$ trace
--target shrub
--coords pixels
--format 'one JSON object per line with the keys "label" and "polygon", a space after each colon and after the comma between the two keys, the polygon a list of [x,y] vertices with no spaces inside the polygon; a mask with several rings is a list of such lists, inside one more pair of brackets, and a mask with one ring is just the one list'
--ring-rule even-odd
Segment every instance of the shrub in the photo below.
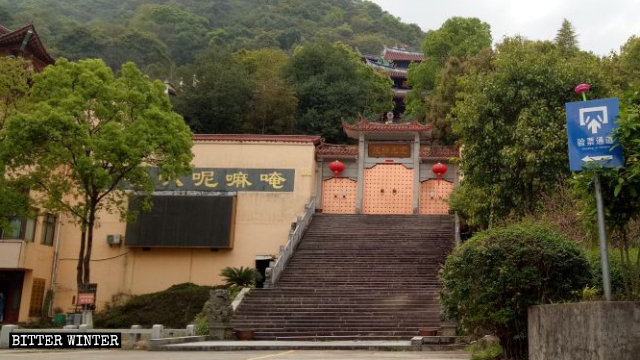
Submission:
{"label": "shrub", "polygon": [[580,249],[563,235],[539,224],[516,224],[502,228],[494,228],[477,234],[451,254],[447,259],[441,274],[442,284],[441,301],[448,317],[458,321],[461,326],[472,332],[491,332],[498,337],[507,358],[522,359],[527,357],[527,308],[532,305],[571,300],[579,298],[590,277],[589,264]]}
{"label": "shrub", "polygon": [[[615,249],[609,248],[609,267],[611,290],[614,298],[617,299],[630,300],[625,293],[625,283],[623,273],[623,266],[619,249]],[[599,293],[602,294],[603,285],[602,282],[602,270],[600,258],[600,250],[596,248],[588,252],[588,258],[591,268],[591,285],[599,289]],[[630,249],[631,256],[634,258],[638,256],[638,248],[634,249]],[[640,277],[640,273],[636,275]]]}
{"label": "shrub", "polygon": [[233,285],[243,287],[254,286],[257,281],[261,280],[262,276],[255,268],[243,267],[238,268],[230,267],[225,267],[221,272],[221,276],[223,276],[227,285]]}
{"label": "shrub", "polygon": [[169,328],[185,328],[202,308],[205,301],[209,299],[209,291],[215,287],[201,286],[190,283],[186,283],[173,286],[163,291],[148,294],[132,296],[122,305],[108,307],[104,310],[96,314],[94,320],[96,327],[107,328],[127,328],[135,324],[147,327],[160,323]]}

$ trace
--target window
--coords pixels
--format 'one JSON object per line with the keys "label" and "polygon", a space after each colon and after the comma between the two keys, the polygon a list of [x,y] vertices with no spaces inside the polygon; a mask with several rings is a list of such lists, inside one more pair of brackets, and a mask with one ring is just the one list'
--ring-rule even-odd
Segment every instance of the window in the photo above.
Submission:
{"label": "window", "polygon": [[33,281],[32,290],[29,309],[29,317],[40,317],[42,314],[42,308],[44,299],[45,285],[45,279],[38,278],[34,278]]}
{"label": "window", "polygon": [[32,217],[26,217],[28,218],[19,217],[13,218],[5,229],[0,228],[0,239],[20,239],[24,240],[28,242],[33,242],[35,233],[36,221],[36,217],[34,216]]}
{"label": "window", "polygon": [[48,213],[44,215],[43,221],[42,238],[42,244],[52,246],[54,237],[57,217],[52,214]]}

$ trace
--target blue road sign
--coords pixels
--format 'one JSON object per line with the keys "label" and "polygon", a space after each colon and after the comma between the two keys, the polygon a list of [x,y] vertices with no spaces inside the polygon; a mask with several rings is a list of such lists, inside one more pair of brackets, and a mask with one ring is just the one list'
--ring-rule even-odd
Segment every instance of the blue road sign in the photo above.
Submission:
{"label": "blue road sign", "polygon": [[619,112],[619,100],[614,98],[566,103],[566,109],[570,171],[582,171],[588,164],[596,163],[608,168],[614,168],[622,166],[623,162],[622,150],[620,146],[612,147],[617,144],[611,132],[617,127],[616,118]]}

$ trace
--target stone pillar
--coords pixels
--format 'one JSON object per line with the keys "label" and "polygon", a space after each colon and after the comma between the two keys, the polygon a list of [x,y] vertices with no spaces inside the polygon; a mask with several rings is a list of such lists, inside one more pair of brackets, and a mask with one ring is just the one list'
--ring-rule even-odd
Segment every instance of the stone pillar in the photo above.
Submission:
{"label": "stone pillar", "polygon": [[140,341],[141,337],[141,333],[138,331],[142,328],[141,327],[140,325],[132,325],[131,328],[132,332],[129,335],[129,340],[131,347],[135,346],[138,341]]}
{"label": "stone pillar", "polygon": [[413,186],[413,214],[419,214],[419,207],[420,185],[420,137],[418,133],[416,133],[414,138],[413,147],[413,165],[414,169]]}
{"label": "stone pillar", "polygon": [[210,291],[210,306],[208,315],[210,320],[210,337],[214,340],[223,340],[230,337],[230,322],[233,312],[230,305],[229,295],[227,289],[215,289]]}
{"label": "stone pillar", "polygon": [[151,339],[161,339],[163,336],[162,331],[163,333],[164,327],[164,326],[160,324],[155,324],[152,326]]}
{"label": "stone pillar", "polygon": [[364,165],[366,157],[366,144],[364,134],[360,132],[359,136],[358,151],[358,164],[357,183],[356,206],[356,213],[361,215],[363,207],[364,169]]}
{"label": "stone pillar", "polygon": [[322,200],[323,192],[322,194],[323,188],[322,186],[323,182],[323,174],[324,166],[323,159],[319,159],[317,164],[316,179],[316,196],[315,209],[321,209],[322,207]]}
{"label": "stone pillar", "polygon": [[14,329],[18,329],[20,327],[16,325],[3,325],[0,332],[0,348],[9,348],[10,340],[10,334]]}

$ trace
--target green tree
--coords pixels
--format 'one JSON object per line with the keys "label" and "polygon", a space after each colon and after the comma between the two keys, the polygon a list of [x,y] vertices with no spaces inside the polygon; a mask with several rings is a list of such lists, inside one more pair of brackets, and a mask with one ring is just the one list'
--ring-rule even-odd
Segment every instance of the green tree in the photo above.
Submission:
{"label": "green tree", "polygon": [[478,53],[482,50],[491,46],[491,39],[490,26],[476,18],[451,17],[438,29],[427,32],[422,47],[425,57],[424,61],[418,64],[412,64],[408,73],[408,81],[411,86],[412,90],[407,98],[407,109],[410,116],[422,119],[430,111],[427,98],[431,91],[437,86],[440,73],[445,64],[450,57],[456,57],[462,61]]}
{"label": "green tree", "polygon": [[251,80],[253,89],[248,111],[246,113],[243,125],[243,131],[251,133],[276,134],[293,133],[295,129],[295,113],[297,109],[297,98],[293,86],[284,77],[283,70],[290,59],[284,51],[266,48],[258,50],[238,52],[235,56],[238,62],[244,66]]}
{"label": "green tree", "polygon": [[[25,106],[25,97],[29,89],[29,82],[32,75],[28,68],[26,61],[20,58],[0,57],[0,144],[4,143],[5,136],[4,125],[9,116]],[[4,176],[5,171],[0,158],[0,228],[6,228],[11,218],[25,214],[28,208],[28,198],[25,193],[25,185],[18,181],[12,181]]]}
{"label": "green tree", "polygon": [[322,134],[329,142],[340,142],[345,140],[341,127],[343,118],[355,117],[358,113],[375,116],[391,110],[393,106],[392,100],[391,79],[375,71],[360,60],[358,55],[343,44],[331,44],[320,42],[307,44],[296,49],[287,69],[288,76],[295,86],[299,101],[298,114],[298,129],[304,133],[313,134]]}
{"label": "green tree", "polygon": [[[558,180],[569,176],[566,143],[564,104],[576,98],[572,90],[577,83],[587,82],[593,85],[595,96],[606,95],[608,86],[600,70],[600,60],[592,54],[580,52],[566,59],[556,46],[549,42],[532,42],[516,37],[504,39],[490,60],[491,72],[482,71],[465,76],[461,80],[461,90],[458,94],[459,100],[452,111],[453,128],[463,148],[461,162],[465,186],[481,189],[483,196],[488,202],[485,209],[486,213],[473,215],[477,219],[489,218],[482,227],[494,225],[510,216],[518,218],[536,209],[540,204],[542,194],[551,190]],[[467,214],[471,210],[453,207],[457,210]],[[469,204],[470,200],[458,203]],[[467,191],[469,195],[478,191]]]}
{"label": "green tree", "polygon": [[636,301],[640,300],[640,252],[631,250],[640,247],[639,231],[640,209],[640,182],[638,178],[640,174],[640,145],[637,140],[640,136],[640,98],[637,94],[633,97],[626,97],[622,105],[622,110],[618,121],[619,127],[616,133],[616,138],[623,150],[624,162],[622,168],[612,169],[594,169],[582,172],[575,177],[573,190],[580,195],[583,202],[584,210],[581,214],[586,224],[596,224],[596,206],[594,196],[594,172],[598,173],[600,178],[603,201],[607,231],[613,245],[619,252],[623,284],[623,295],[626,299]]}
{"label": "green tree", "polygon": [[164,44],[167,46],[172,61],[178,65],[182,65],[193,61],[196,54],[205,47],[208,20],[203,17],[182,9],[174,5],[143,4],[137,9],[136,13],[131,20],[131,27],[153,34]]}
{"label": "green tree", "polygon": [[157,167],[164,179],[172,179],[190,170],[192,135],[180,116],[172,111],[161,82],[150,82],[132,63],[124,64],[118,77],[101,60],[85,60],[75,63],[60,58],[56,65],[47,67],[43,72],[34,76],[34,83],[29,95],[30,106],[26,110],[13,113],[7,120],[4,139],[0,153],[2,162],[11,173],[23,180],[39,195],[33,198],[41,207],[66,214],[80,226],[81,231],[77,270],[77,285],[90,283],[90,265],[95,224],[101,211],[127,214],[125,185],[150,194],[155,182],[149,167]]}
{"label": "green tree", "polygon": [[209,51],[199,56],[194,65],[185,67],[180,71],[184,84],[180,87],[178,95],[173,99],[176,110],[184,116],[185,120],[195,133],[238,133],[242,132],[243,123],[249,107],[253,88],[247,71],[231,54],[212,47]]}
{"label": "green tree", "polygon": [[545,226],[534,224],[517,224],[504,228],[495,228],[477,234],[449,255],[441,272],[441,278],[443,286],[440,297],[445,313],[470,332],[487,332],[497,335],[507,359],[527,359],[527,310],[529,306],[579,299],[582,290],[590,278],[589,263],[579,247],[562,235]]}
{"label": "green tree", "polygon": [[573,52],[578,50],[578,45],[577,36],[574,28],[572,24],[565,18],[562,24],[560,29],[559,29],[555,38],[555,42],[559,47],[563,51],[567,53]]}

